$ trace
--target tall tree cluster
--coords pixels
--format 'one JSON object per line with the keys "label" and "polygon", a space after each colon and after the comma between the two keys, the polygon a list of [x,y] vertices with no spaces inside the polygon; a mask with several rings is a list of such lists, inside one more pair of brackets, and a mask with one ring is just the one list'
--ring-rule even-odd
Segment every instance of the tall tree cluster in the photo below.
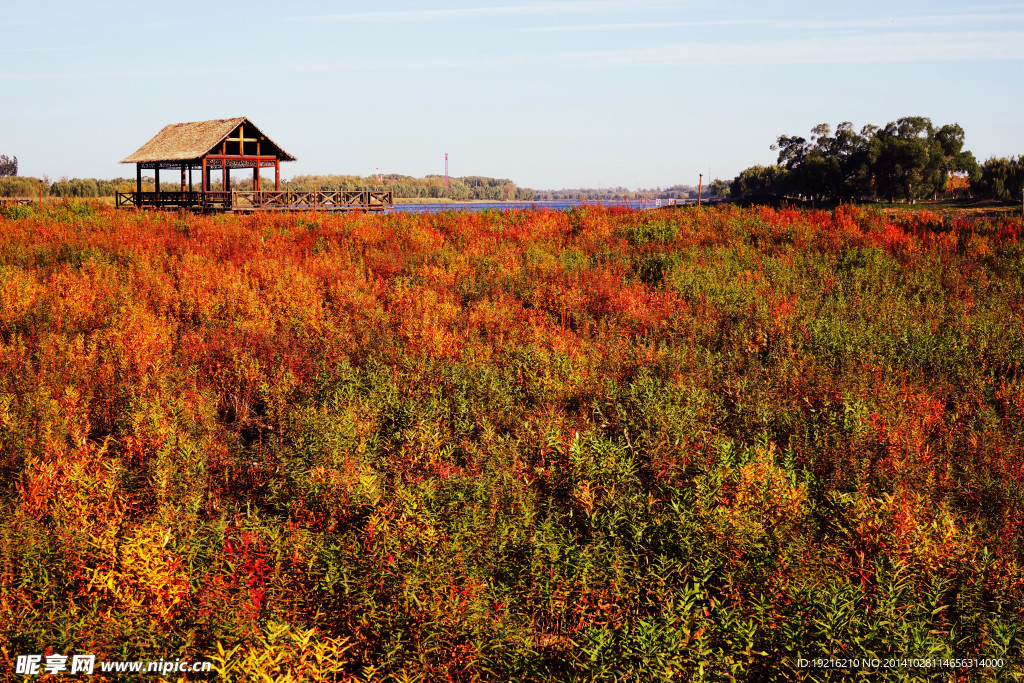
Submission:
{"label": "tall tree cluster", "polygon": [[0,177],[10,177],[17,176],[18,166],[17,156],[10,158],[5,155],[0,155]]}
{"label": "tall tree cluster", "polygon": [[777,194],[819,200],[851,200],[865,198],[913,201],[944,194],[952,174],[964,174],[974,182],[980,178],[981,170],[972,153],[964,148],[964,129],[956,123],[937,127],[926,117],[914,116],[901,118],[882,127],[867,125],[857,131],[850,122],[842,122],[833,132],[830,124],[824,123],[814,127],[809,137],[781,135],[772,149],[778,150],[777,166],[772,167],[751,167],[742,172],[731,184],[732,195]]}
{"label": "tall tree cluster", "polygon": [[1024,200],[1024,156],[1012,158],[991,158],[984,163],[981,168],[980,177],[977,182],[978,191],[989,197],[1005,200]]}

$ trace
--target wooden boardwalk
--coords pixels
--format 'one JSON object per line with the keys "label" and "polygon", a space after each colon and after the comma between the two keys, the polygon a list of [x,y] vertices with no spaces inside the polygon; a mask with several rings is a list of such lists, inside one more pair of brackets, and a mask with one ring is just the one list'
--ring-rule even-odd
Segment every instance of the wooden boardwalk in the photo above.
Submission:
{"label": "wooden boardwalk", "polygon": [[230,212],[239,213],[268,211],[273,212],[318,211],[340,212],[361,211],[382,211],[393,206],[392,191],[365,190],[311,191],[286,190],[282,191],[233,191],[186,192],[118,192],[115,205],[119,208],[143,208],[163,210],[175,210],[182,209],[206,213]]}

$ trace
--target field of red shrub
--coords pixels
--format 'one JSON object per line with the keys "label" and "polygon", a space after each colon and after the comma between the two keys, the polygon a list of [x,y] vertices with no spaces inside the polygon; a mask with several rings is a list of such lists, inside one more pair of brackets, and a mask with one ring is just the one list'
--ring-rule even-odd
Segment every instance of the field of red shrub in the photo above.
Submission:
{"label": "field of red shrub", "polygon": [[[825,671],[797,668],[799,658],[990,659],[1001,669],[949,665],[941,677],[1019,679],[1024,615],[1024,224],[842,208],[833,212],[730,208],[650,212],[602,208],[440,214],[201,216],[126,212],[71,202],[43,209],[5,208],[0,222],[0,654],[11,673],[16,654],[93,653],[104,659],[211,659],[221,679],[298,681],[825,680]],[[940,671],[875,670],[875,680],[903,680]]]}

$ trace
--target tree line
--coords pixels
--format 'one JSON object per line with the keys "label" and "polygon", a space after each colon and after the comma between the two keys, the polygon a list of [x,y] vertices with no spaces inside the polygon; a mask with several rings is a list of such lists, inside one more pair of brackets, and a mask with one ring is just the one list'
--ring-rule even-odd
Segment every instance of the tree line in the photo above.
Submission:
{"label": "tree line", "polygon": [[[89,178],[61,179],[52,182],[48,177],[39,178],[27,176],[0,177],[0,197],[34,197],[39,195],[46,196],[92,198],[113,196],[117,192],[134,191],[136,179],[118,178],[109,180]],[[144,179],[144,189],[152,191],[154,187],[152,178]],[[168,183],[161,183],[162,188],[169,187]]]}
{"label": "tree line", "polygon": [[814,127],[809,137],[782,135],[771,148],[779,153],[774,166],[753,166],[742,171],[730,184],[730,194],[735,198],[771,195],[826,201],[880,200],[914,202],[921,199],[946,197],[968,192],[973,196],[1007,199],[1019,197],[1024,186],[1022,158],[993,158],[980,165],[972,153],[964,148],[964,129],[956,123],[936,127],[928,117],[915,116],[901,118],[882,127],[866,125],[857,132],[849,121],[839,124],[834,132],[827,122]]}
{"label": "tree line", "polygon": [[704,198],[723,197],[729,193],[729,182],[722,180],[716,180],[702,187],[680,184],[668,187],[644,188],[633,190],[619,186],[614,188],[583,188],[536,191],[534,198],[539,201],[600,201],[656,199],[696,200],[699,194]]}
{"label": "tree line", "polygon": [[[447,187],[443,175],[428,175],[421,178],[393,173],[378,176],[328,175],[324,176],[312,175],[297,176],[282,184],[282,189],[354,190],[359,189],[391,190],[394,196],[404,198],[437,199],[441,198],[456,201],[487,200],[492,201],[532,200],[534,193],[532,189],[519,187],[510,179],[479,176],[450,177]],[[239,189],[244,185],[251,187],[251,179],[239,183]]]}
{"label": "tree line", "polygon": [[[479,176],[450,177],[447,188],[442,175],[429,175],[422,178],[398,174],[385,174],[381,176],[329,175],[301,175],[281,182],[281,190],[314,190],[329,191],[369,189],[392,190],[395,197],[418,199],[438,198],[459,201],[609,201],[625,199],[673,199],[696,200],[699,191],[703,198],[723,197],[729,193],[728,181],[716,180],[702,187],[681,184],[663,188],[631,190],[623,187],[607,188],[580,188],[553,190],[537,190],[518,186],[510,179]],[[48,196],[82,198],[112,197],[118,192],[129,192],[136,190],[136,180],[132,178],[99,179],[91,178],[62,178],[53,182],[49,178],[19,177],[0,177],[0,196]],[[231,183],[232,190],[249,191],[254,187],[251,176],[239,178],[237,172]],[[179,181],[161,182],[161,191],[172,192],[181,190]],[[143,176],[142,191],[155,191],[153,176]],[[261,185],[264,189],[273,187],[273,178],[262,177]],[[213,181],[210,190],[221,191],[221,181]]]}
{"label": "tree line", "polygon": [[[478,176],[450,177],[447,188],[442,175],[431,175],[421,178],[397,174],[387,174],[382,176],[326,175],[301,175],[281,182],[281,190],[315,190],[328,191],[372,189],[393,191],[395,197],[408,198],[446,198],[455,201],[485,200],[494,201],[524,201],[533,199],[537,193],[532,189],[519,187],[509,179]],[[47,178],[19,177],[12,173],[10,177],[0,177],[0,196],[47,196],[93,198],[114,196],[118,192],[129,192],[136,190],[136,180],[132,178],[99,179],[91,178],[60,179],[54,182]],[[250,173],[241,179],[237,171],[231,181],[231,189],[243,191],[252,191],[253,183]],[[160,191],[171,192],[180,191],[180,182],[173,181],[160,183]],[[153,176],[143,176],[142,191],[155,191]],[[273,188],[273,178],[262,177],[261,184],[262,189]],[[213,181],[210,189],[216,191],[223,189],[221,181]],[[195,190],[200,184],[195,180]]]}

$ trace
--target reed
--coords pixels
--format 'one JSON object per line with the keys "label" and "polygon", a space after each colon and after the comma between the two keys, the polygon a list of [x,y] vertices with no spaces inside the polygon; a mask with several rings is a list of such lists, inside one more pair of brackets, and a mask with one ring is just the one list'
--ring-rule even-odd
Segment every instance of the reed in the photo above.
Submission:
{"label": "reed", "polygon": [[[1020,219],[964,220],[845,207],[834,212],[731,208],[645,212],[617,208],[436,214],[203,216],[121,212],[96,204],[61,203],[0,216],[0,654],[86,652],[109,658],[211,658],[224,680],[825,680],[825,672],[797,668],[798,658],[1002,659],[1000,670],[952,669],[961,676],[1019,678],[1024,612],[1024,468],[1024,266]],[[902,680],[922,672],[874,671],[878,680]]]}

